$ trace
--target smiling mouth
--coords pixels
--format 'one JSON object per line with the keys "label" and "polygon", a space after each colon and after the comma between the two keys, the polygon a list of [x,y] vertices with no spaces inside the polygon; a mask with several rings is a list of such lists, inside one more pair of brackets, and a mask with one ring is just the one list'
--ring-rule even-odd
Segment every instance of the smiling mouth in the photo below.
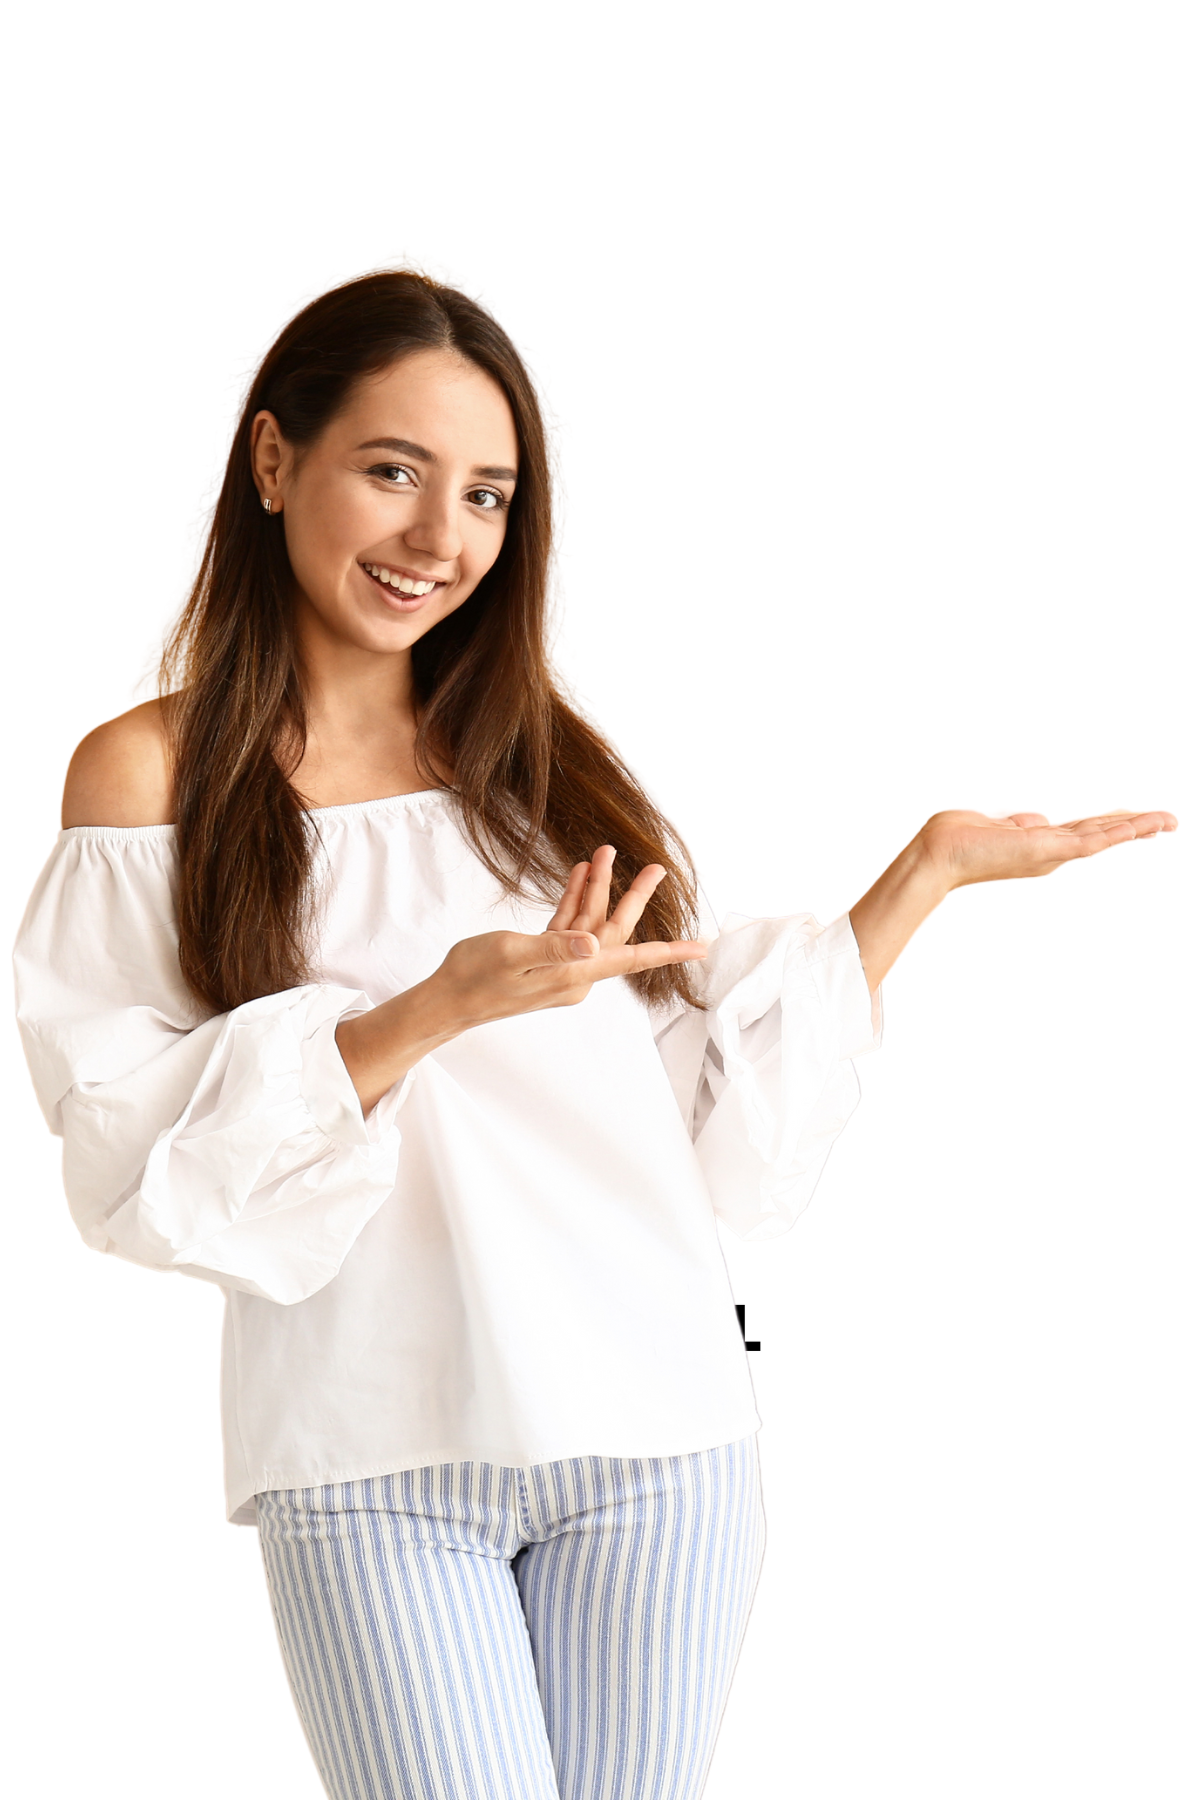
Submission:
{"label": "smiling mouth", "polygon": [[417,605],[446,583],[431,579],[420,579],[401,574],[382,565],[359,564],[369,578],[384,590],[387,597],[393,605],[401,605],[407,610]]}

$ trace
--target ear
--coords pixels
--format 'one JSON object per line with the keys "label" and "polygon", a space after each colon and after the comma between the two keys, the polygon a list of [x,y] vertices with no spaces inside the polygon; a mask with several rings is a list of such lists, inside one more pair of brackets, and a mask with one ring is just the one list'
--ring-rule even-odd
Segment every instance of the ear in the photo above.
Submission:
{"label": "ear", "polygon": [[292,464],[291,449],[284,438],[274,415],[268,411],[261,411],[253,419],[251,433],[251,459],[253,476],[262,501],[271,500],[273,513],[279,514],[283,509],[283,492]]}

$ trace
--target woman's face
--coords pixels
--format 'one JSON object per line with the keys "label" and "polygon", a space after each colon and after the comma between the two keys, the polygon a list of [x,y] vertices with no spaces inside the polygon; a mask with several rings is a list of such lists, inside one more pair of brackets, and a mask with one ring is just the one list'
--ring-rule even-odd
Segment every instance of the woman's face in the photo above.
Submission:
{"label": "woman's face", "polygon": [[261,494],[283,518],[263,528],[283,530],[297,586],[302,631],[379,653],[402,652],[469,597],[499,555],[517,477],[518,445],[511,411],[501,388],[479,368],[450,351],[430,350],[413,353],[355,387],[345,407],[298,459],[269,412],[256,415],[252,440],[255,477]]}

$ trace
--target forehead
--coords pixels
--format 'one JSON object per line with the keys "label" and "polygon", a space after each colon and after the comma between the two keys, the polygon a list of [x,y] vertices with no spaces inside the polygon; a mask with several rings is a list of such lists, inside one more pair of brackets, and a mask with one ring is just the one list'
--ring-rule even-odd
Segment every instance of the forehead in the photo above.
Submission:
{"label": "forehead", "polygon": [[511,410],[502,389],[485,371],[452,351],[423,350],[402,358],[381,373],[357,383],[338,422],[356,442],[368,438],[391,436],[419,441],[440,458],[460,456],[471,463],[517,463],[518,442]]}

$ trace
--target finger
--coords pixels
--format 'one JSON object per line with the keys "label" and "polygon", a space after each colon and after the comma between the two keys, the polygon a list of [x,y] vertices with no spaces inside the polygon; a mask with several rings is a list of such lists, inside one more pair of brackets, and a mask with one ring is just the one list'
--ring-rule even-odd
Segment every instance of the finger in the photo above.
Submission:
{"label": "finger", "polygon": [[577,917],[587,883],[590,867],[589,862],[580,862],[575,865],[570,874],[558,907],[545,930],[550,931],[568,929]]}
{"label": "finger", "polygon": [[[601,946],[594,935],[573,931],[548,934],[532,942],[540,948],[540,963],[565,962],[576,967],[583,978],[589,981],[638,972],[643,969],[704,958],[708,951],[708,945],[700,941],[654,941],[648,944]],[[530,968],[535,967],[535,959],[531,957]]]}
{"label": "finger", "polygon": [[1177,829],[1177,821],[1172,814],[1162,812],[1140,813],[1124,812],[1074,821],[1056,829],[1063,834],[1087,841],[1095,849],[1157,835],[1159,831]]}
{"label": "finger", "polygon": [[579,911],[573,923],[580,930],[597,933],[607,920],[610,895],[612,870],[617,850],[611,845],[602,845],[593,853],[587,884]]}
{"label": "finger", "polygon": [[530,957],[528,967],[533,968],[539,963],[574,962],[595,958],[599,955],[601,948],[598,938],[593,934],[570,929],[551,931],[548,927],[542,938],[530,942],[538,947]]}
{"label": "finger", "polygon": [[700,961],[707,957],[709,946],[704,942],[693,940],[655,941],[651,943],[616,947],[601,954],[623,959],[618,972],[624,974],[634,973],[647,969],[692,961]]}
{"label": "finger", "polygon": [[1078,857],[1088,857],[1115,846],[1121,843],[1134,841],[1135,834],[1129,829],[1108,828],[1104,830],[1076,833],[1068,841],[1074,846],[1073,851],[1068,853]]}
{"label": "finger", "polygon": [[1008,816],[1006,822],[1011,823],[1023,828],[1048,827],[1049,819],[1043,815],[1032,813],[1021,813]]}
{"label": "finger", "polygon": [[[1116,844],[1155,837],[1162,831],[1174,831],[1178,825],[1173,815],[1162,813],[1128,815],[1118,821],[1095,821],[1092,830],[1081,830],[1081,841],[1087,845],[1089,854]],[[1094,822],[1084,821],[1084,827]]]}
{"label": "finger", "polygon": [[1077,857],[1087,857],[1122,843],[1133,842],[1137,837],[1156,835],[1150,830],[1139,831],[1134,822],[1135,816],[1118,820],[1080,821],[1059,841],[1073,848],[1065,854]]}
{"label": "finger", "polygon": [[1082,824],[1098,826],[1106,829],[1115,824],[1129,824],[1137,837],[1153,835],[1162,830],[1172,831],[1177,829],[1178,822],[1174,815],[1163,811],[1136,813],[1131,812],[1098,816],[1092,820],[1085,820]]}
{"label": "finger", "polygon": [[658,886],[665,877],[666,871],[662,865],[652,864],[641,870],[613,910],[605,934],[606,941],[611,944],[626,943]]}
{"label": "finger", "polygon": [[1162,814],[1144,814],[1133,811],[1123,810],[1087,817],[1066,822],[1054,829],[1063,830],[1091,830],[1154,817],[1164,818],[1170,816]]}

